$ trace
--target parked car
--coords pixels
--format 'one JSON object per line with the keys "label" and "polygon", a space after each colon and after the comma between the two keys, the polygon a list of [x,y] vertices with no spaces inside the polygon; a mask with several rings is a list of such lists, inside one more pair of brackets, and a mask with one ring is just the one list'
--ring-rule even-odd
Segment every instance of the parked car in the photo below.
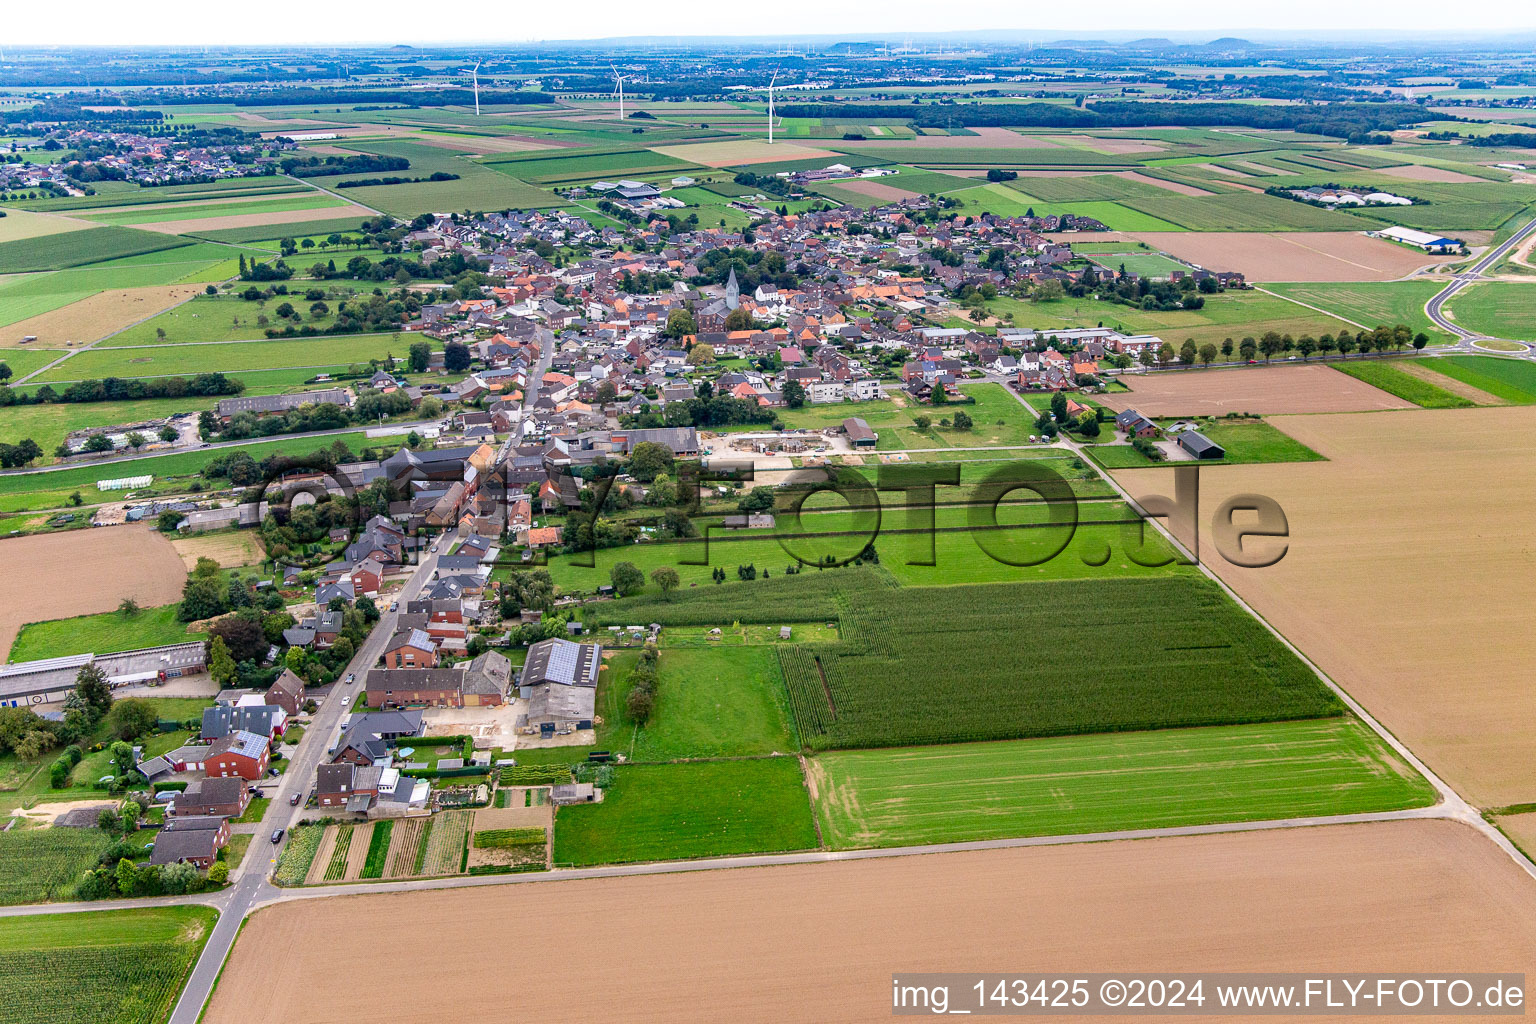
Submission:
{"label": "parked car", "polygon": [[271,835],[271,844],[277,844],[282,840],[285,830],[282,828],[276,828]]}
{"label": "parked car", "polygon": [[291,797],[289,801],[290,806],[297,806],[300,802],[303,794],[295,792]]}
{"label": "parked car", "polygon": [[389,610],[391,612],[395,612],[398,608],[398,600],[390,603]]}

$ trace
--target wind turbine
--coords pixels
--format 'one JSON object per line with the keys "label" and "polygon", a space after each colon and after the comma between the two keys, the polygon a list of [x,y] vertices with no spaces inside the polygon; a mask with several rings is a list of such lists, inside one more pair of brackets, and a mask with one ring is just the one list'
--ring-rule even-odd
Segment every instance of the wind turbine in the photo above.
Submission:
{"label": "wind turbine", "polygon": [[478,70],[483,63],[483,59],[478,62],[471,71],[472,76],[475,104],[475,115],[480,117],[480,103],[478,91]]}
{"label": "wind turbine", "polygon": [[768,126],[767,144],[772,144],[774,140],[774,87],[779,69],[776,69],[766,89],[768,100],[767,106]]}
{"label": "wind turbine", "polygon": [[619,117],[622,123],[625,117],[624,107],[623,84],[625,80],[625,76],[620,75],[617,70],[616,65],[610,64],[615,77],[616,85],[615,93],[618,97],[619,111]]}

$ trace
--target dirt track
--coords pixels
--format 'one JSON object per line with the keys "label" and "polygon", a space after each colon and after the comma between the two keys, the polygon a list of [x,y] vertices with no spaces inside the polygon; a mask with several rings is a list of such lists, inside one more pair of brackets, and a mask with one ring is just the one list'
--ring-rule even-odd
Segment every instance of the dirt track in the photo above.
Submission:
{"label": "dirt track", "polygon": [[[1474,805],[1489,807],[1536,801],[1529,753],[1536,745],[1531,685],[1536,639],[1528,621],[1536,600],[1536,547],[1530,539],[1530,497],[1536,493],[1536,452],[1528,442],[1536,431],[1536,407],[1491,408],[1275,418],[1274,425],[1327,457],[1327,462],[1219,467],[1202,473],[1202,549],[1208,564],[1247,601]],[[1239,569],[1216,555],[1208,527],[1214,510],[1229,494],[1261,493],[1275,498],[1287,513],[1292,540],[1285,558],[1269,569]],[[1166,470],[1133,470],[1114,474],[1132,494],[1169,493]]]}
{"label": "dirt track", "polygon": [[[7,539],[0,542],[0,558],[4,559],[6,586],[0,586],[0,651],[8,651],[22,625],[26,623],[111,611],[127,596],[146,608],[179,600],[187,571],[168,539],[140,524]],[[21,581],[59,580],[70,567],[80,571],[70,572],[68,585],[25,585]]]}
{"label": "dirt track", "polygon": [[[1462,824],[1428,820],[1220,836],[954,854],[880,860],[303,901],[258,911],[245,927],[207,1012],[207,1024],[245,1022],[257,1005],[263,1018],[303,1024],[349,1019],[387,1019],[398,1024],[437,1024],[441,1021],[887,1021],[892,972],[1050,968],[1062,970],[1443,970],[1448,962],[1472,971],[1536,969],[1536,888],[1498,849]],[[491,969],[473,951],[504,943],[509,922],[537,922],[540,948],[579,950],[581,985],[529,984],[525,974]],[[329,941],[387,920],[413,923],[390,932],[391,957],[411,970],[379,972],[377,944]],[[330,984],[314,985],[310,970],[317,945],[324,947]]]}
{"label": "dirt track", "polygon": [[1231,412],[1263,414],[1345,412],[1415,408],[1405,401],[1329,367],[1315,364],[1186,371],[1127,376],[1120,378],[1133,390],[1106,394],[1099,401],[1117,412],[1131,407],[1148,416],[1222,415]]}

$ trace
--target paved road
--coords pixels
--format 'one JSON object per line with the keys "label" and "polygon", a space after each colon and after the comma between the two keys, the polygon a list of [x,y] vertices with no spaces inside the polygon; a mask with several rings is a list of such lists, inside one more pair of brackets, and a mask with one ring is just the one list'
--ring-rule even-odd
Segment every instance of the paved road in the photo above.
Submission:
{"label": "paved road", "polygon": [[[1446,286],[1425,304],[1426,315],[1440,328],[1457,337],[1457,346],[1469,351],[1476,351],[1473,341],[1489,337],[1466,329],[1447,316],[1445,306],[1450,299],[1470,285],[1482,279],[1482,275],[1534,234],[1536,234],[1536,217],[1504,242],[1492,248],[1467,269],[1456,274]],[[1536,359],[1536,352],[1528,348],[1522,356]]]}
{"label": "paved road", "polygon": [[[304,801],[295,807],[288,803],[294,793],[308,794],[316,769],[339,734],[342,721],[363,684],[366,671],[377,663],[393,631],[399,612],[383,607],[380,619],[311,721],[281,780],[233,885],[209,902],[220,910],[220,917],[179,998],[168,1024],[195,1024],[201,1012],[244,919],[253,907],[279,899],[283,891],[272,885],[268,877],[287,841],[287,831],[305,814]],[[428,552],[394,599],[402,609],[435,574],[439,552]],[[267,838],[276,827],[286,829],[283,842],[273,845]]]}

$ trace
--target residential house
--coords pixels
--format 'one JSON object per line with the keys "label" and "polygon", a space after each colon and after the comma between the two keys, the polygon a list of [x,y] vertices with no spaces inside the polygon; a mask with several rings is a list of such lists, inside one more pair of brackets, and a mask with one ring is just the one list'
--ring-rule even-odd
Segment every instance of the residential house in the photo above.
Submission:
{"label": "residential house", "polygon": [[268,767],[270,752],[269,740],[261,735],[241,730],[229,734],[213,743],[204,763],[206,774],[210,777],[237,777],[249,780],[256,780],[264,777]]}

